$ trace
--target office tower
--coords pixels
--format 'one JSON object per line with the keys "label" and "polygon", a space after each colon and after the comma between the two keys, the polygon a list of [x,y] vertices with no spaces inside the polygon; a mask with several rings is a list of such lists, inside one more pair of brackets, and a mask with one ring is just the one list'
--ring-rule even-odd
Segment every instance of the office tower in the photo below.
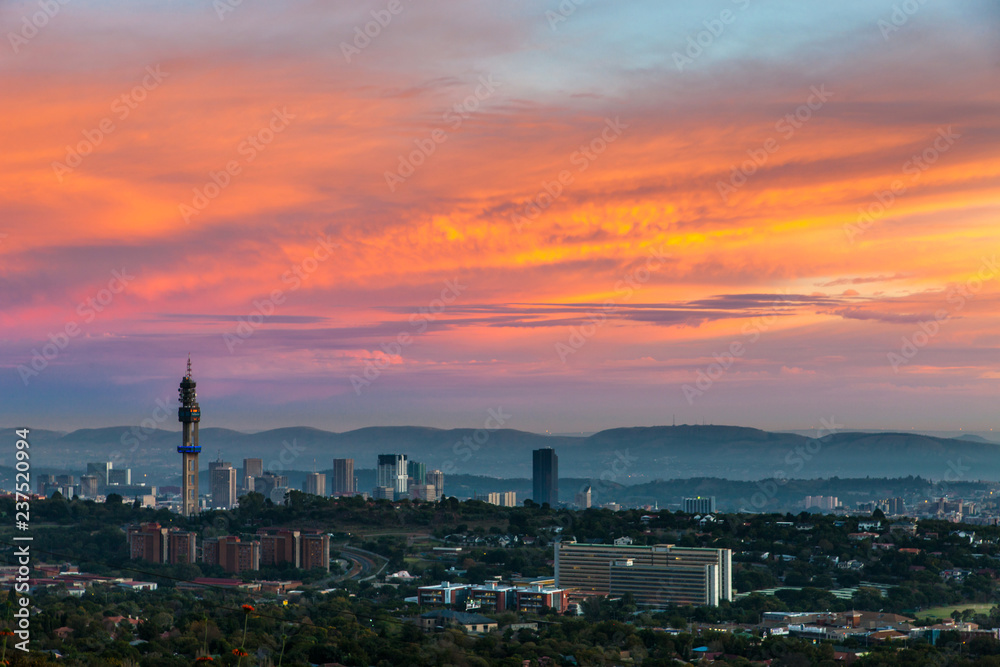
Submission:
{"label": "office tower", "polygon": [[301,569],[308,570],[319,568],[329,571],[330,559],[330,535],[323,533],[309,533],[301,535]]}
{"label": "office tower", "polygon": [[306,478],[304,492],[310,494],[324,496],[326,495],[326,475],[322,473],[309,473]]}
{"label": "office tower", "polygon": [[178,453],[182,453],[182,484],[181,513],[185,516],[190,516],[199,512],[198,493],[199,455],[201,451],[198,434],[201,415],[196,392],[196,385],[191,376],[191,361],[189,356],[186,374],[179,385],[179,401],[181,405],[178,411],[178,419],[183,425],[182,444],[178,446]]}
{"label": "office tower", "polygon": [[440,501],[443,496],[444,484],[444,474],[441,470],[435,469],[426,473],[426,484],[435,486],[435,494],[433,500]]}
{"label": "office tower", "polygon": [[398,454],[383,454],[378,456],[377,481],[377,487],[391,487],[396,495],[405,496],[408,491],[408,480],[407,459],[406,455]]}
{"label": "office tower", "polygon": [[75,483],[75,477],[72,475],[67,475],[58,475],[55,479],[56,485],[63,487],[69,486],[73,486]]}
{"label": "office tower", "polygon": [[414,461],[410,461],[408,464],[408,471],[409,483],[412,484],[421,485],[426,484],[426,464]]}
{"label": "office tower", "polygon": [[333,462],[332,491],[332,495],[354,495],[356,492],[356,487],[354,473],[354,458],[335,458]]}
{"label": "office tower", "polygon": [[246,492],[255,491],[254,478],[263,475],[263,464],[262,459],[256,458],[243,459],[243,475],[241,483],[242,489]]}
{"label": "office tower", "polygon": [[683,498],[683,512],[690,514],[714,514],[716,511],[716,496],[707,497]]}
{"label": "office tower", "polygon": [[552,507],[556,507],[558,503],[558,457],[552,448],[533,450],[533,495],[532,500],[539,505],[547,503]]}
{"label": "office tower", "polygon": [[212,508],[230,509],[235,505],[237,497],[236,484],[237,472],[230,462],[225,462],[220,459],[209,463],[209,475],[212,498]]}
{"label": "office tower", "polygon": [[387,486],[375,486],[372,492],[372,498],[376,500],[395,500],[395,492],[393,487]]}
{"label": "office tower", "polygon": [[113,464],[112,462],[95,462],[91,463],[87,463],[87,475],[97,476],[98,480],[98,484],[100,488],[102,488],[110,483],[110,474]]}
{"label": "office tower", "polygon": [[92,475],[88,474],[81,477],[80,484],[80,496],[87,498],[94,498],[98,495],[98,491],[100,479],[97,475]]}
{"label": "office tower", "polygon": [[592,487],[589,485],[576,494],[575,503],[580,509],[587,509],[591,508],[592,502]]}
{"label": "office tower", "polygon": [[256,541],[242,542],[238,536],[223,536],[214,538],[206,538],[203,543],[203,554],[202,559],[206,564],[219,565],[227,572],[234,573],[259,570],[261,557],[261,543]]}
{"label": "office tower", "polygon": [[124,469],[112,469],[108,470],[108,485],[132,485],[131,476],[131,469],[126,468]]}
{"label": "office tower", "polygon": [[261,547],[261,566],[275,566],[286,562],[297,568],[301,567],[301,539],[299,531],[279,529],[262,529],[258,531]]}
{"label": "office tower", "polygon": [[667,545],[640,546],[636,545],[580,544],[572,542],[555,543],[555,572],[556,586],[560,588],[572,588],[585,595],[607,595],[620,596],[627,592],[632,593],[637,604],[648,605],[700,605],[717,606],[721,600],[732,601],[732,553],[729,549],[684,548]]}

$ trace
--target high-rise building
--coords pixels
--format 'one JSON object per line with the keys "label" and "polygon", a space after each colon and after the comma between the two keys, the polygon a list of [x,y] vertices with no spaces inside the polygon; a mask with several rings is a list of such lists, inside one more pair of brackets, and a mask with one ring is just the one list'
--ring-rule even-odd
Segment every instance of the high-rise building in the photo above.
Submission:
{"label": "high-rise building", "polygon": [[396,495],[402,497],[408,493],[408,468],[406,455],[400,454],[378,454],[377,487],[391,487]]}
{"label": "high-rise building", "polygon": [[263,463],[262,459],[256,458],[243,459],[243,475],[241,481],[241,488],[244,494],[255,490],[254,483],[254,478],[263,474]]}
{"label": "high-rise building", "polygon": [[500,505],[504,507],[517,507],[516,491],[506,491],[501,494]]}
{"label": "high-rise building", "polygon": [[112,469],[108,470],[108,485],[132,485],[131,476],[131,469],[125,468],[123,469]]}
{"label": "high-rise building", "polygon": [[891,515],[900,515],[905,513],[905,502],[903,498],[899,497],[894,497],[884,501],[885,505],[884,513]]}
{"label": "high-rise building", "polygon": [[705,497],[683,498],[683,511],[688,514],[712,514],[716,513],[716,496],[707,496]]}
{"label": "high-rise building", "polygon": [[426,473],[425,477],[427,485],[433,485],[435,490],[433,501],[440,501],[443,496],[444,484],[444,474],[441,470],[435,469]]}
{"label": "high-rise building", "polygon": [[575,504],[582,509],[587,509],[591,508],[592,502],[592,487],[588,485],[575,495]]}
{"label": "high-rise building", "polygon": [[87,498],[94,498],[98,496],[98,492],[100,479],[97,475],[88,474],[81,477],[80,482],[80,496]]}
{"label": "high-rise building", "polygon": [[325,533],[306,533],[301,536],[301,569],[308,570],[319,568],[329,571],[330,559],[330,536]]}
{"label": "high-rise building", "polygon": [[372,498],[376,500],[395,500],[395,492],[393,487],[387,486],[375,486],[372,492]]}
{"label": "high-rise building", "polygon": [[574,589],[581,595],[622,595],[627,592],[633,595],[636,603],[647,605],[696,605],[718,606],[721,600],[732,601],[732,553],[729,549],[687,548],[664,545],[642,546],[636,545],[580,544],[573,542],[560,542],[555,544],[555,571],[556,587]]}
{"label": "high-rise building", "polygon": [[410,485],[421,485],[426,484],[426,466],[424,463],[413,461],[408,461],[408,476]]}
{"label": "high-rise building", "polygon": [[333,460],[332,491],[332,495],[352,495],[356,494],[356,486],[354,474],[354,458],[337,458]]}
{"label": "high-rise building", "polygon": [[110,483],[110,473],[113,466],[113,462],[92,462],[87,464],[87,475],[97,476],[99,481],[98,483],[101,490],[105,486]]}
{"label": "high-rise building", "polygon": [[191,376],[191,361],[189,356],[186,375],[182,379],[179,389],[179,399],[181,406],[178,411],[178,419],[183,424],[182,444],[178,446],[178,453],[182,453],[182,480],[181,513],[185,516],[190,516],[199,512],[198,478],[199,470],[198,458],[201,451],[198,436],[201,415],[196,392],[196,385]]}
{"label": "high-rise building", "polygon": [[837,497],[829,496],[807,496],[804,501],[805,509],[809,509],[814,507],[824,511],[832,511],[840,505],[839,499]]}
{"label": "high-rise building", "polygon": [[237,498],[237,470],[229,463],[220,459],[209,463],[209,476],[212,498],[212,508],[230,509],[235,506]]}
{"label": "high-rise building", "polygon": [[547,503],[552,507],[556,507],[558,503],[558,458],[553,448],[544,448],[533,451],[533,495],[532,500],[539,505]]}
{"label": "high-rise building", "polygon": [[75,486],[75,477],[72,475],[64,474],[56,476],[55,481],[56,485],[64,487],[67,486]]}
{"label": "high-rise building", "polygon": [[306,478],[305,483],[305,492],[309,494],[324,496],[326,495],[326,475],[322,473],[309,473]]}

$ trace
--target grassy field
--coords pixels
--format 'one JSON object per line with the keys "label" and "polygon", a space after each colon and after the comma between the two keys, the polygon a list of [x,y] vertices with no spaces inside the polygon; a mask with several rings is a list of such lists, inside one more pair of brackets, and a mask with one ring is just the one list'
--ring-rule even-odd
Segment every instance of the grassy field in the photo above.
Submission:
{"label": "grassy field", "polygon": [[964,611],[967,609],[972,609],[979,613],[988,614],[995,605],[990,603],[982,603],[980,604],[968,603],[959,605],[931,608],[918,612],[914,615],[919,619],[928,618],[932,618],[949,619],[953,611]]}

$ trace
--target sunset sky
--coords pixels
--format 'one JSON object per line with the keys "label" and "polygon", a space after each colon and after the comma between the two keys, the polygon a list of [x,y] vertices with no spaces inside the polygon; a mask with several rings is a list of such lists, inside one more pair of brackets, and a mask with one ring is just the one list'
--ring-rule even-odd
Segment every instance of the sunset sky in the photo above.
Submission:
{"label": "sunset sky", "polygon": [[206,426],[252,430],[302,424],[339,431],[370,425],[483,426],[490,409],[503,408],[509,428],[559,432],[702,421],[775,429],[815,427],[830,417],[847,428],[1000,429],[1000,11],[996,2],[843,1],[564,2],[217,0],[51,2],[49,17],[37,2],[0,2],[0,235],[1,424],[63,429],[140,423],[165,399],[172,405],[190,352]]}

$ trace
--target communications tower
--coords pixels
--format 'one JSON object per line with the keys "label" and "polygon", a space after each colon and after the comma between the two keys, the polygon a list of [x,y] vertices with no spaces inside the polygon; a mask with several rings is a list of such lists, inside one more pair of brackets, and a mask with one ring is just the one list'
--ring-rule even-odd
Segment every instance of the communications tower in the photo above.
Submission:
{"label": "communications tower", "polygon": [[198,459],[201,448],[199,443],[198,432],[201,414],[197,400],[196,385],[191,376],[191,360],[189,355],[186,374],[180,382],[179,391],[179,401],[181,405],[178,412],[179,421],[183,424],[182,443],[178,447],[178,453],[182,454],[182,498],[181,511],[184,516],[190,516],[199,512],[199,497],[198,484],[199,466]]}

